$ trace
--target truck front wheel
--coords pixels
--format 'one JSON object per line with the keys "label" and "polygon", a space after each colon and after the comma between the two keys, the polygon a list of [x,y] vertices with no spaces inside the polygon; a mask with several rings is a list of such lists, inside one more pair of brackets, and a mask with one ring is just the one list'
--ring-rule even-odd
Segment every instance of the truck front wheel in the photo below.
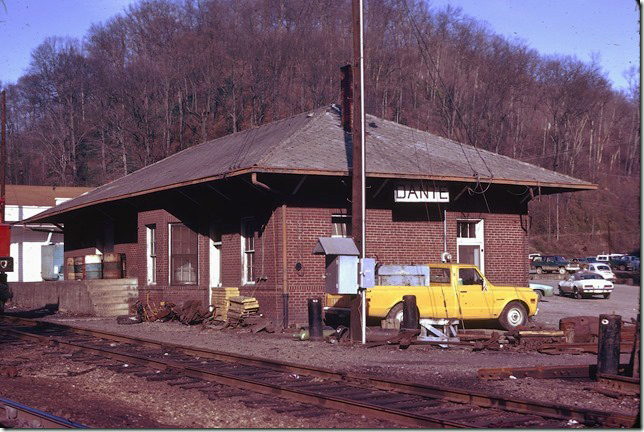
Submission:
{"label": "truck front wheel", "polygon": [[507,330],[513,330],[519,327],[524,325],[527,321],[528,315],[524,306],[520,302],[513,301],[513,302],[508,303],[499,317],[499,322],[502,327]]}
{"label": "truck front wheel", "polygon": [[543,272],[542,268],[541,267],[537,267],[536,269],[536,273],[538,274],[542,274]]}

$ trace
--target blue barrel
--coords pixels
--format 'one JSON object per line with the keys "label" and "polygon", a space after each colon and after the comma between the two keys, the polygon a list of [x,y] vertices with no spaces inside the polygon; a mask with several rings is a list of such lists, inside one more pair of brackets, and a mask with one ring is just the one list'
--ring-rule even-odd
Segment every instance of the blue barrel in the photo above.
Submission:
{"label": "blue barrel", "polygon": [[103,276],[102,271],[102,255],[85,255],[85,269],[86,279],[90,280],[97,279],[102,279]]}

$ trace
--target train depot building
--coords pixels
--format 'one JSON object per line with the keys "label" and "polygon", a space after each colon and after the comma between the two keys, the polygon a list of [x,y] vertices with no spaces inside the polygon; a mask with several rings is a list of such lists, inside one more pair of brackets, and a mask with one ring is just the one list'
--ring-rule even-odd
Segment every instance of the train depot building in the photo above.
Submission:
{"label": "train depot building", "polygon": [[[64,225],[65,259],[94,254],[122,254],[126,277],[138,280],[138,297],[143,303],[168,301],[177,304],[192,299],[208,305],[227,288],[238,288],[241,295],[256,297],[260,306],[259,312],[279,325],[307,322],[307,298],[321,297],[325,290],[325,257],[312,254],[319,238],[351,236],[351,187],[352,143],[339,107],[331,105],[194,146],[32,217],[28,222]],[[381,264],[423,264],[440,261],[445,250],[457,261],[477,264],[493,284],[528,286],[527,246],[528,202],[540,195],[595,189],[593,184],[500,155],[367,115],[366,120],[366,255]]]}

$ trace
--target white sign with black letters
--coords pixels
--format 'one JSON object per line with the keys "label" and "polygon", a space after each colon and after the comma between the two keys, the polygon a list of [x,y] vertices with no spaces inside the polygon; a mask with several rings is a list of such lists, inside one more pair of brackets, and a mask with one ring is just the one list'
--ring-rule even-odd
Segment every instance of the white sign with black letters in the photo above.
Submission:
{"label": "white sign with black letters", "polygon": [[418,202],[449,202],[449,192],[447,187],[441,186],[435,186],[417,183],[408,183],[404,184],[399,184],[394,190],[394,202],[407,202],[411,203]]}

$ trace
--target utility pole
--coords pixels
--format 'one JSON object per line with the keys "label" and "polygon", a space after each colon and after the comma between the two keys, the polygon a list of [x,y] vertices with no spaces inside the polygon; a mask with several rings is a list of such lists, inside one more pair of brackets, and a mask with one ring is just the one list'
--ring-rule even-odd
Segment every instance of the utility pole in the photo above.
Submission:
{"label": "utility pole", "polygon": [[2,117],[1,121],[2,125],[0,149],[0,160],[1,158],[0,167],[0,223],[5,223],[5,200],[6,196],[5,192],[6,172],[6,91],[2,90]]}
{"label": "utility pole", "polygon": [[358,248],[360,255],[358,274],[359,288],[361,303],[361,322],[362,344],[366,343],[366,290],[361,284],[363,269],[363,261],[366,256],[365,236],[365,153],[364,118],[364,71],[363,0],[352,0],[353,44],[353,111],[352,144],[352,236]]}

